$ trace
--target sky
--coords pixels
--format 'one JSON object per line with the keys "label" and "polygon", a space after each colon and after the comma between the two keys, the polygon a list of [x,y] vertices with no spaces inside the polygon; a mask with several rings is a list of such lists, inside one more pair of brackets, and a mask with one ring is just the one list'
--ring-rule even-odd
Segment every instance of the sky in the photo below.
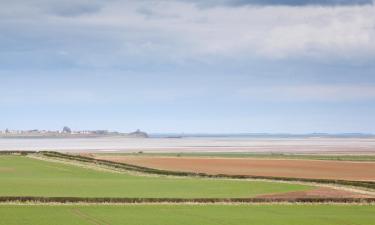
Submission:
{"label": "sky", "polygon": [[0,0],[0,129],[45,129],[58,130],[67,125],[74,130],[93,129],[107,129],[127,132],[138,129],[153,133],[264,133],[307,133],[316,132],[337,133],[352,132],[375,133],[375,8],[372,0],[129,0]]}

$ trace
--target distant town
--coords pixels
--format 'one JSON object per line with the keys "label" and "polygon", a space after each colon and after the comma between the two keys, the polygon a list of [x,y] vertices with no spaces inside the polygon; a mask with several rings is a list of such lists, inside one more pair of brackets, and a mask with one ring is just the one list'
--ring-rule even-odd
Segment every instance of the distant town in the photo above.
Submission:
{"label": "distant town", "polygon": [[86,138],[87,137],[119,137],[142,138],[147,138],[149,137],[147,133],[140,130],[137,130],[133,132],[127,133],[123,133],[115,131],[101,130],[76,130],[78,131],[73,130],[69,127],[65,126],[60,130],[40,130],[36,129],[30,130],[12,130],[10,129],[0,130],[0,138],[55,138],[64,137],[62,138],[78,137],[76,138],[82,137]]}

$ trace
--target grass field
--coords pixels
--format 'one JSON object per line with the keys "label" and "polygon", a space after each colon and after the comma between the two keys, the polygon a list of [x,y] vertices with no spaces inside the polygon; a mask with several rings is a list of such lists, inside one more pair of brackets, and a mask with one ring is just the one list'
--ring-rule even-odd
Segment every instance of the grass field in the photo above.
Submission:
{"label": "grass field", "polygon": [[206,198],[239,197],[253,197],[259,195],[273,193],[283,193],[292,191],[307,190],[312,189],[312,187],[294,184],[264,182],[194,178],[177,178],[159,177],[139,176],[101,171],[60,163],[48,162],[21,156],[0,156],[0,196],[34,196],[57,197],[133,197],[156,198]]}
{"label": "grass field", "polygon": [[32,224],[43,225],[119,225],[176,225],[174,224],[186,225],[271,225],[373,225],[375,220],[375,206],[367,205],[116,205],[102,205],[70,206],[66,205],[54,206],[39,205],[35,206],[0,205],[0,225],[28,225]]}

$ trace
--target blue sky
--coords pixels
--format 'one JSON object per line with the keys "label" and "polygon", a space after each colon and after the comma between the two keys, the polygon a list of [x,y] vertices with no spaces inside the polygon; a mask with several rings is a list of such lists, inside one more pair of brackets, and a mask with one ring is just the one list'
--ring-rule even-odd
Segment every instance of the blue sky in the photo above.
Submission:
{"label": "blue sky", "polygon": [[215,0],[198,1],[176,0],[128,0],[68,0],[62,1],[40,0],[26,0],[0,1],[0,129],[60,129],[66,125],[76,129],[105,129],[127,131],[139,128],[151,132],[200,132],[223,133],[250,132],[281,132],[298,133],[321,132],[358,132],[375,133],[375,41],[375,8],[372,1],[366,0]]}

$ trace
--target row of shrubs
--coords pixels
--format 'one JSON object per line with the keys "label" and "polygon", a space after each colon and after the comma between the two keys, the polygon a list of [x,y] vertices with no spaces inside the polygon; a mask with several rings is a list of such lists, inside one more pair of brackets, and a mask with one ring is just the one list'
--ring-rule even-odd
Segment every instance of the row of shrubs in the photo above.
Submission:
{"label": "row of shrubs", "polygon": [[0,155],[24,155],[38,153],[35,151],[0,151]]}
{"label": "row of shrubs", "polygon": [[176,175],[184,175],[186,176],[191,174],[189,173],[183,173],[179,172],[167,171],[155,169],[144,167],[134,165],[123,163],[121,163],[105,160],[96,159],[84,156],[78,155],[66,154],[58,152],[44,151],[41,152],[42,155],[49,157],[53,157],[84,162],[97,164],[122,169],[139,172],[150,173],[155,174]]}
{"label": "row of shrubs", "polygon": [[286,177],[255,176],[243,175],[231,175],[221,174],[213,175],[202,173],[182,172],[162,170],[144,167],[123,163],[116,162],[105,160],[96,159],[84,156],[67,154],[56,152],[40,152],[43,154],[50,157],[56,157],[85,162],[88,162],[118,168],[134,171],[156,174],[164,175],[183,176],[194,176],[214,178],[221,178],[244,179],[268,179],[286,181],[317,182],[315,183],[335,184],[362,187],[371,189],[375,189],[375,182],[367,181],[354,181],[344,180],[322,179],[296,178]]}
{"label": "row of shrubs", "polygon": [[73,197],[36,197],[26,196],[22,197],[16,196],[0,196],[0,202],[30,202],[53,203],[279,203],[346,203],[375,203],[375,198],[292,198],[288,199],[272,198],[195,198],[191,199],[179,198],[95,198]]}
{"label": "row of shrubs", "polygon": [[39,152],[33,151],[24,152],[20,151],[9,151],[5,152],[0,152],[0,154],[32,154],[39,153],[49,157],[61,158],[65,159],[97,164],[132,171],[162,175],[183,176],[187,176],[213,178],[221,178],[244,179],[262,179],[286,181],[316,182],[317,183],[334,184],[354,186],[367,188],[371,189],[375,189],[375,182],[367,181],[354,181],[344,180],[322,179],[297,178],[285,177],[256,176],[242,175],[232,175],[220,174],[214,175],[202,173],[184,172],[162,170],[144,167],[123,163],[116,162],[105,160],[97,159],[80,155],[66,154],[58,152],[50,151],[43,151]]}

